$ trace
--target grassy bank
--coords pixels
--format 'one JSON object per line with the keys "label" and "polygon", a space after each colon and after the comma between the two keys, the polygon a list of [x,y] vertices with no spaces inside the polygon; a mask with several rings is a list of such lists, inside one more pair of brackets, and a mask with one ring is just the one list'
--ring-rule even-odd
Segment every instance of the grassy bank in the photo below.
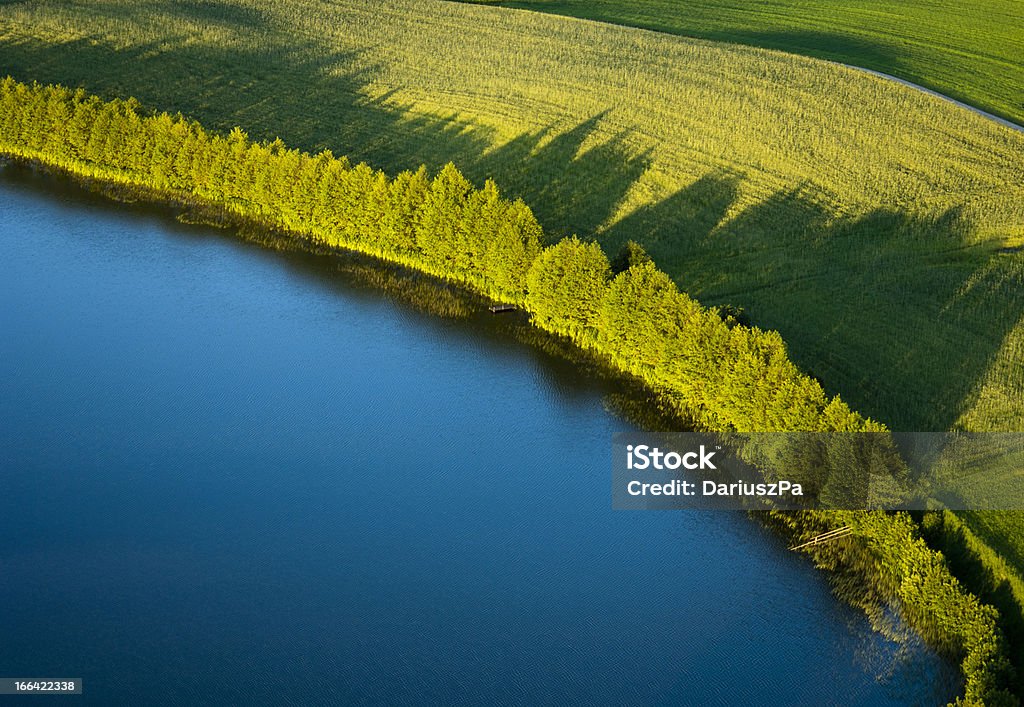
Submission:
{"label": "grassy bank", "polygon": [[[599,245],[570,238],[543,249],[540,227],[522,202],[504,200],[492,182],[477,190],[450,164],[429,180],[424,169],[391,177],[325,152],[315,156],[289,149],[279,141],[255,144],[237,127],[227,136],[210,133],[197,123],[165,114],[149,115],[134,100],[103,102],[80,91],[24,85],[8,79],[0,83],[0,153],[161,198],[203,204],[238,218],[329,246],[345,247],[410,266],[492,295],[525,304],[537,325],[606,355],[615,367],[647,383],[675,408],[713,431],[787,429],[862,431],[882,429],[849,409],[839,398],[828,398],[818,383],[795,368],[778,334],[740,325],[692,301],[646,258],[624,263],[617,273]],[[790,518],[803,525],[847,521],[858,529],[850,553],[868,563],[870,580],[898,603],[907,620],[940,649],[961,661],[968,703],[1013,703],[1006,689],[1009,665],[995,610],[968,594],[950,573],[941,555],[927,548],[905,515],[810,513]]]}
{"label": "grassy bank", "polygon": [[[189,2],[106,0],[61,2],[0,3],[0,73],[82,87],[106,97],[133,95],[224,132],[244,124],[256,140],[279,138],[304,150],[330,149],[395,173],[421,162],[434,172],[451,159],[477,185],[494,176],[508,195],[525,199],[552,241],[573,233],[597,237],[610,253],[629,240],[639,241],[680,287],[705,305],[734,304],[759,326],[780,331],[794,361],[861,412],[903,430],[1024,430],[1024,137],[916,91],[810,59],[494,7],[427,1],[306,0]],[[887,38],[906,56],[914,35],[933,52],[915,71],[932,73],[940,62],[982,88],[999,83],[973,63],[980,45],[1009,82],[1021,64],[1002,60],[1016,48],[1019,24],[1001,21],[1007,3],[988,0],[984,9],[955,10],[950,2],[904,4],[905,20],[863,11],[863,3],[844,3],[813,14],[813,22],[886,23]],[[1024,517],[1016,513],[965,515],[975,535],[1000,553],[1018,575],[1024,567]],[[789,23],[797,4],[777,1],[780,14],[743,15],[736,24]],[[687,5],[687,15],[721,28],[719,4]],[[666,2],[630,3],[631,12],[656,12],[663,29],[672,29]],[[597,13],[626,5],[607,1],[586,4]],[[846,59],[885,70],[856,51]],[[958,94],[916,73],[907,77]],[[948,47],[968,47],[951,58]]]}
{"label": "grassy bank", "polygon": [[[225,132],[244,124],[256,140],[278,137],[305,150],[333,149],[394,173],[422,162],[433,172],[452,159],[476,185],[493,176],[508,194],[528,202],[551,241],[575,233],[597,236],[610,253],[630,239],[640,242],[677,284],[705,305],[736,304],[754,324],[782,332],[791,358],[855,408],[898,429],[1024,429],[1024,165],[1024,138],[916,92],[812,60],[540,15],[439,2],[320,0],[195,2],[100,0],[0,4],[0,72],[83,87],[107,97],[132,95]],[[1001,112],[935,81],[945,70],[995,92],[997,73],[1019,89],[1019,62],[1004,61],[1019,43],[995,2],[948,23],[953,5],[909,3],[899,21],[849,2],[814,14],[813,22],[873,26],[886,62],[873,64],[859,45],[843,60],[895,73]],[[1024,517],[1015,513],[967,513],[972,535],[1007,560],[988,566],[1018,597],[1024,557]],[[778,2],[781,14],[739,18],[733,31],[748,32],[751,24],[779,22],[785,27],[795,4]],[[910,74],[887,64],[928,47]],[[851,39],[810,37],[812,45]],[[722,28],[718,9],[703,18]],[[623,3],[589,3],[598,12]]]}
{"label": "grassy bank", "polygon": [[501,8],[428,1],[187,2],[37,2],[0,5],[0,72],[81,87],[103,96],[128,95],[193,117],[217,130],[244,124],[255,139],[281,139],[306,151],[328,148],[394,173],[421,162],[434,172],[451,159],[476,184],[492,176],[508,195],[525,199],[552,240],[574,233],[598,237],[609,253],[629,240],[639,241],[680,287],[707,305],[729,304],[743,308],[751,321],[782,333],[799,365],[867,414],[900,429],[1024,428],[1024,368],[1016,365],[1024,340],[1024,252],[1013,250],[1024,243],[1024,137],[911,89],[809,59]]}
{"label": "grassy bank", "polygon": [[703,0],[681,3],[670,0],[485,0],[484,3],[615,23],[687,36],[774,49],[842,62],[887,73],[927,87],[1024,125],[1024,63],[1020,59],[1024,43],[1024,8],[1012,0],[989,0],[967,3],[944,0],[916,0],[880,2],[865,0],[826,1],[766,0],[754,3],[737,3],[724,0]]}

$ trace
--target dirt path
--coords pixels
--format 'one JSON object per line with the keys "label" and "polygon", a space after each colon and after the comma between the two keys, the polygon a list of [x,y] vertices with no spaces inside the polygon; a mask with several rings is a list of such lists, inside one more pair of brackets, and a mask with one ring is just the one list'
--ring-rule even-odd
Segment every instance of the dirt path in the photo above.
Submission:
{"label": "dirt path", "polygon": [[898,83],[962,107],[1011,129],[1024,133],[1024,127],[1006,119],[997,116],[958,100],[906,80],[877,71],[847,64],[841,64],[842,66],[872,75],[884,79]]}

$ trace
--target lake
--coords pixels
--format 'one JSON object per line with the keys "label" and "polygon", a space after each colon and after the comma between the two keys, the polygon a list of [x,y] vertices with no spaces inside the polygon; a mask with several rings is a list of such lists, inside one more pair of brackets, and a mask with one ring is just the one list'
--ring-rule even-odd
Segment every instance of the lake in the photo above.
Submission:
{"label": "lake", "polygon": [[957,690],[956,671],[914,640],[893,642],[872,631],[864,615],[833,597],[824,574],[743,513],[612,511],[610,485],[612,436],[636,428],[609,408],[629,387],[531,342],[518,315],[490,316],[456,294],[422,295],[464,316],[436,316],[395,293],[409,289],[385,270],[378,278],[344,259],[273,251],[207,227],[182,225],[161,210],[111,203],[64,182],[9,166],[0,171],[0,664],[0,677],[81,677],[85,696],[53,701],[94,704],[712,704],[881,705],[945,703]]}

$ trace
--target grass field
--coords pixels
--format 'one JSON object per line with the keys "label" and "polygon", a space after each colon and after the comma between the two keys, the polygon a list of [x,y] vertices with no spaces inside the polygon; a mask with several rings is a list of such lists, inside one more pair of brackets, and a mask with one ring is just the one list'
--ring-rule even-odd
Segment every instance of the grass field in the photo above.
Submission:
{"label": "grass field", "polygon": [[1024,125],[1024,6],[1016,0],[984,0],[980,2],[958,2],[954,0],[912,0],[880,2],[873,0],[766,0],[744,3],[727,0],[700,0],[684,2],[673,0],[522,0],[492,4],[610,22],[687,36],[775,49],[842,62],[895,75]]}
{"label": "grass field", "polygon": [[708,304],[729,303],[743,307],[753,322],[782,331],[797,362],[862,411],[901,429],[946,429],[960,422],[975,428],[1024,428],[1024,372],[1018,364],[1024,332],[1024,253],[1008,250],[1024,244],[1024,136],[913,90],[809,59],[531,13],[443,2],[192,2],[79,2],[0,5],[0,73],[85,87],[108,97],[133,95],[149,106],[182,111],[217,129],[242,125],[252,134],[311,149],[328,147],[393,172],[423,162],[434,168],[452,159],[477,183],[492,175],[507,192],[525,197],[551,234],[597,234],[611,249],[631,238],[642,243],[683,288]]}
{"label": "grass field", "polygon": [[[0,74],[86,88],[107,97],[133,95],[149,106],[187,114],[218,130],[240,125],[256,138],[280,138],[303,149],[328,148],[393,172],[425,162],[434,169],[450,159],[478,183],[492,175],[507,193],[527,199],[550,234],[596,236],[612,251],[628,239],[639,240],[683,289],[707,304],[741,305],[753,323],[782,331],[794,360],[857,409],[899,429],[1024,429],[1024,136],[919,91],[813,59],[535,13],[429,0],[217,2],[96,0],[89,2],[0,2]],[[1015,514],[973,517],[971,525],[1018,567],[1024,567],[1024,522]],[[1013,55],[1014,36],[977,39],[993,57]],[[1012,3],[991,2],[991,20]],[[944,90],[938,83],[903,73],[908,78]]]}

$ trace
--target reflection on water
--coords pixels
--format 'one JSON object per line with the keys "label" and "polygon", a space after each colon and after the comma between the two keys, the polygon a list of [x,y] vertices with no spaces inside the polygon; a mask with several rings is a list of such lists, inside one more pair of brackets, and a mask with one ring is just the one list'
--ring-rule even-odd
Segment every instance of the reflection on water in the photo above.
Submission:
{"label": "reflection on water", "polygon": [[887,705],[944,703],[956,690],[955,671],[914,641],[892,642],[873,631],[863,613],[834,599],[823,575],[742,513],[612,512],[609,480],[612,436],[635,427],[605,409],[646,412],[627,384],[568,357],[558,341],[538,338],[517,315],[494,317],[474,297],[395,269],[366,270],[364,262],[263,249],[208,228],[187,226],[140,206],[109,204],[59,182],[7,169],[0,190],[4,258],[0,262],[0,590],[0,674],[84,677],[86,702],[99,704],[522,703]]}

